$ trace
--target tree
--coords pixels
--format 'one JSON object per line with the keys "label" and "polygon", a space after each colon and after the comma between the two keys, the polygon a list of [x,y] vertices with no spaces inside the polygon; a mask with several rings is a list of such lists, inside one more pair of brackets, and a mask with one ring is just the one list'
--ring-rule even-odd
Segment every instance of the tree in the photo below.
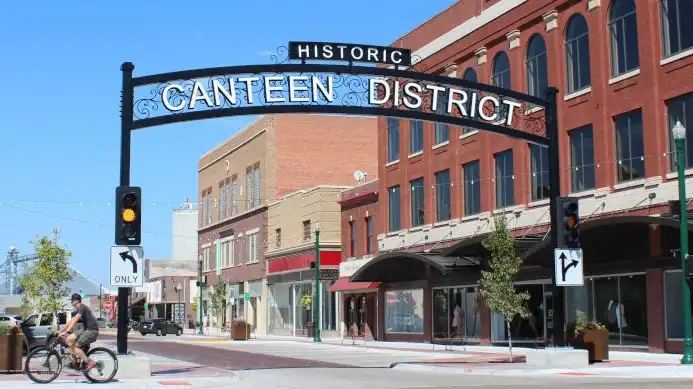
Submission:
{"label": "tree", "polygon": [[529,313],[526,304],[530,297],[527,291],[519,293],[515,290],[514,280],[519,273],[521,264],[513,239],[508,230],[506,217],[501,215],[494,218],[494,229],[482,243],[490,255],[489,270],[482,270],[482,276],[479,283],[479,290],[489,309],[502,315],[506,322],[506,327],[509,344],[509,356],[512,363],[512,344],[510,324],[516,315],[522,318],[529,318]]}
{"label": "tree", "polygon": [[69,259],[72,253],[56,245],[50,238],[43,236],[33,243],[35,252],[39,259],[27,265],[25,274],[19,279],[19,284],[24,290],[22,305],[22,315],[26,317],[37,312],[53,313],[54,325],[57,318],[57,314],[63,307],[63,299],[67,297],[70,292],[65,285],[73,278],[69,268]]}
{"label": "tree", "polygon": [[225,320],[219,320],[218,315],[223,313],[224,303],[225,298],[226,300],[226,285],[223,281],[219,280],[213,287],[213,291],[211,297],[211,305],[212,315],[217,317],[217,324],[222,322]]}

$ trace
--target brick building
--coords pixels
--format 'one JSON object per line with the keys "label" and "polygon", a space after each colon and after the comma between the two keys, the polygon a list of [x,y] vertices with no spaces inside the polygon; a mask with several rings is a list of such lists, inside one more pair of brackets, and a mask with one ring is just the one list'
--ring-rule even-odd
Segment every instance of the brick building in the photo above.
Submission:
{"label": "brick building", "polygon": [[[678,221],[668,217],[668,201],[678,199],[670,131],[677,119],[688,126],[687,135],[693,136],[693,30],[685,27],[684,15],[693,14],[693,3],[686,0],[553,0],[464,0],[458,2],[392,44],[412,49],[430,72],[486,83],[541,97],[548,86],[558,87],[561,194],[578,197],[583,218],[581,239],[585,257],[585,286],[566,288],[566,322],[573,321],[578,310],[608,325],[612,346],[675,352],[682,348],[681,272],[670,251],[678,247]],[[380,250],[390,252],[388,259],[375,258],[353,275],[350,281],[390,281],[380,284],[378,297],[384,320],[377,335],[385,340],[506,342],[504,319],[486,308],[476,292],[480,261],[488,257],[481,244],[495,214],[506,213],[526,263],[517,288],[531,292],[531,319],[511,322],[514,340],[530,344],[545,344],[553,326],[551,293],[552,253],[545,238],[549,224],[547,150],[500,135],[417,121],[379,118],[379,202],[382,208],[377,222]],[[693,167],[691,142],[686,142],[687,168]]]}
{"label": "brick building", "polygon": [[378,180],[363,183],[347,190],[343,191],[339,202],[341,210],[341,238],[342,260],[339,267],[339,278],[329,291],[338,292],[341,314],[341,334],[346,337],[364,337],[368,339],[377,339],[377,298],[378,282],[350,282],[348,278],[360,268],[371,261],[378,252],[377,231],[376,222],[378,218]]}
{"label": "brick building", "polygon": [[[267,239],[267,208],[269,203],[289,193],[327,183],[337,185],[352,184],[354,170],[363,170],[377,177],[376,142],[377,137],[375,120],[368,118],[350,118],[322,115],[297,115],[287,114],[260,118],[202,157],[199,163],[198,175],[200,196],[199,223],[199,247],[203,273],[207,278],[207,286],[203,288],[203,312],[217,327],[234,318],[243,317],[253,324],[260,334],[267,329],[267,292],[265,255]],[[210,296],[216,284],[226,286],[225,297],[217,312],[212,312]],[[244,293],[249,293],[249,302],[246,306]]]}

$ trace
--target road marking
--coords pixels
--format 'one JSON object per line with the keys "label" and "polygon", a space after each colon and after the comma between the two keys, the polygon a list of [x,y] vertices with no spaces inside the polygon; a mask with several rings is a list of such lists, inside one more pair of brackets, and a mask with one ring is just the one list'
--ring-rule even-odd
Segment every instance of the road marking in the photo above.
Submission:
{"label": "road marking", "polygon": [[189,382],[185,381],[158,381],[158,384],[164,386],[191,386],[193,385]]}

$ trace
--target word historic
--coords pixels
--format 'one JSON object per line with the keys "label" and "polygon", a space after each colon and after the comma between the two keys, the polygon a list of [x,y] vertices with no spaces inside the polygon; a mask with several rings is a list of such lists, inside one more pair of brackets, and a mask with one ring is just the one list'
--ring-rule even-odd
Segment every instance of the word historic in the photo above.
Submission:
{"label": "word historic", "polygon": [[289,42],[289,48],[288,53],[289,59],[306,60],[340,61],[355,62],[380,63],[401,66],[411,66],[411,51],[407,49],[381,46],[363,45],[340,43],[310,42]]}
{"label": "word historic", "polygon": [[[254,75],[252,76],[229,76],[225,79],[212,79],[211,84],[206,81],[195,81],[192,86],[170,83],[161,90],[161,99],[165,108],[172,112],[196,109],[201,103],[208,108],[216,108],[279,103],[302,103],[333,104],[337,94],[349,94],[349,90],[335,90],[334,75],[316,76],[294,75]],[[521,107],[520,103],[493,95],[483,95],[479,92],[463,90],[458,88],[411,81],[390,80],[379,78],[369,78],[367,90],[360,94],[363,98],[361,106],[387,106],[397,107],[404,106],[409,109],[470,118],[476,118],[496,124],[503,123],[511,127],[515,109]],[[445,104],[440,110],[438,104]]]}

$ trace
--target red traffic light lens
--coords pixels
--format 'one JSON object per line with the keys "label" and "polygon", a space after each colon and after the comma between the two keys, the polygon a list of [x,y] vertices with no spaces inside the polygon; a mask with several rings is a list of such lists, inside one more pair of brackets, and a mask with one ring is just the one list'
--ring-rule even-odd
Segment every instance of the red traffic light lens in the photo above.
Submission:
{"label": "red traffic light lens", "polygon": [[576,218],[573,216],[566,218],[566,223],[569,228],[574,228],[578,223],[577,218]]}

